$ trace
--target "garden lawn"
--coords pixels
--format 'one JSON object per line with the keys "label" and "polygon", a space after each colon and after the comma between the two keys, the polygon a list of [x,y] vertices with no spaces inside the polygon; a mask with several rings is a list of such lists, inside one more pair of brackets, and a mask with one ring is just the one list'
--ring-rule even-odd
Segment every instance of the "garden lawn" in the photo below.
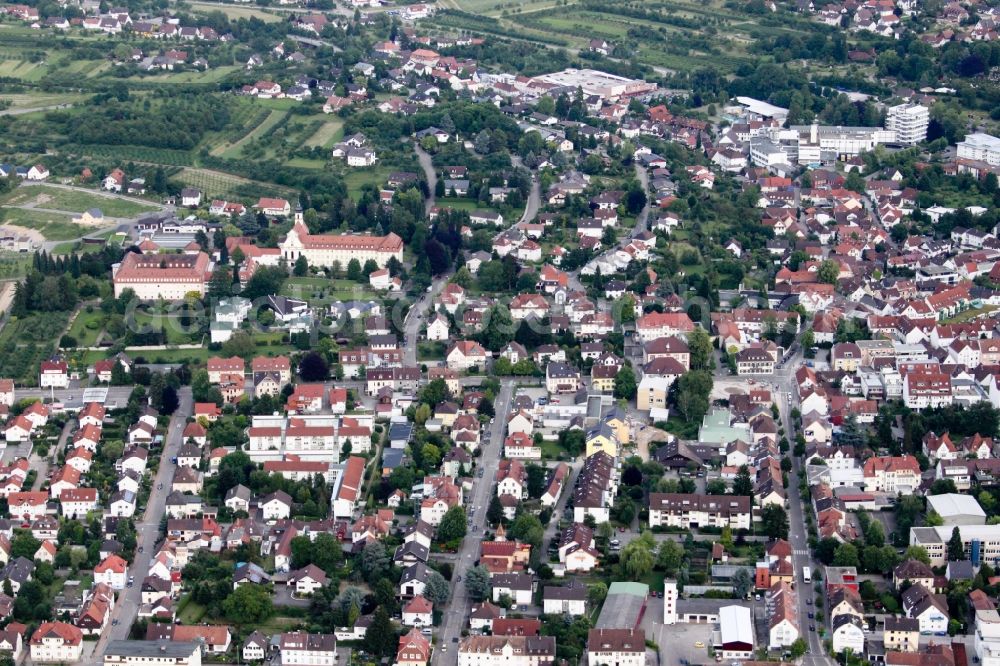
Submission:
{"label": "garden lawn", "polygon": [[68,331],[68,335],[76,339],[78,347],[87,347],[96,346],[98,337],[103,329],[106,320],[106,316],[100,309],[95,307],[91,312],[87,312],[86,307],[79,312]]}

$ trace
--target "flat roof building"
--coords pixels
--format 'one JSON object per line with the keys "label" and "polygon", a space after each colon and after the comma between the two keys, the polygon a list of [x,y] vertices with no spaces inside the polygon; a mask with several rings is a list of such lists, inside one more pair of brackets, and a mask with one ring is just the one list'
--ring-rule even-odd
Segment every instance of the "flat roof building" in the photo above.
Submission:
{"label": "flat roof building", "polygon": [[986,521],[986,514],[974,497],[968,495],[952,493],[937,495],[927,495],[928,510],[937,513],[943,520],[945,526],[966,525],[984,525]]}

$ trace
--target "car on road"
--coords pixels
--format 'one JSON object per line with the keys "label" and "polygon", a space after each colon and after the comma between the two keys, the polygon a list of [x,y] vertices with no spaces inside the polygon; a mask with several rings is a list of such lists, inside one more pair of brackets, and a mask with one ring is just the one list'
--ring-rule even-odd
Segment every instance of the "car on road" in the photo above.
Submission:
{"label": "car on road", "polygon": [[809,612],[808,615],[808,619],[814,619],[814,614],[813,612]]}
{"label": "car on road", "polygon": [[814,624],[810,624],[809,627],[810,632],[815,632],[815,626]]}
{"label": "car on road", "polygon": [[694,643],[694,647],[697,648],[704,648],[705,646],[704,642],[700,641],[698,641]]}
{"label": "car on road", "polygon": [[813,601],[811,597],[806,599],[806,604],[811,606],[813,603]]}

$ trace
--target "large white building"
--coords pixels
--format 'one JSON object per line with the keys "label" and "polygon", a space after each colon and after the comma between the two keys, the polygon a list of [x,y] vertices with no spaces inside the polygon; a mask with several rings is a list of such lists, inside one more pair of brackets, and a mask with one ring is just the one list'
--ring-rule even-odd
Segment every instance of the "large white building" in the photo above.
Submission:
{"label": "large white building", "polygon": [[112,278],[115,296],[119,297],[125,289],[132,289],[140,300],[158,300],[173,301],[182,300],[189,294],[193,293],[201,297],[206,293],[207,283],[214,269],[214,264],[206,253],[202,252],[195,254],[139,254],[130,252],[125,254],[121,262],[112,266]]}
{"label": "large white building", "polygon": [[300,415],[290,419],[282,415],[255,415],[247,431],[248,439],[246,450],[249,457],[256,462],[285,460],[290,455],[297,456],[299,460],[308,461],[338,462],[345,443],[350,443],[352,453],[364,453],[370,449],[373,417],[363,415],[348,417],[316,414],[312,415]]}
{"label": "large white building", "polygon": [[746,606],[730,605],[719,608],[719,635],[718,643],[715,647],[721,653],[723,660],[748,659],[752,657],[754,648],[754,632],[751,611]]}
{"label": "large white building", "polygon": [[958,529],[967,558],[975,565],[985,562],[993,566],[1000,564],[1000,525],[960,525],[956,526],[912,527],[910,531],[909,544],[923,547],[927,550],[932,567],[945,565],[947,561],[947,543],[951,537],[953,529]]}
{"label": "large white building", "polygon": [[650,498],[649,521],[650,527],[713,527],[720,528],[728,526],[734,529],[749,529],[751,520],[750,497],[723,496],[673,493],[651,493]]}
{"label": "large white building", "polygon": [[167,640],[116,640],[109,643],[104,655],[104,666],[200,666],[202,662],[201,657],[201,647],[199,643]]}
{"label": "large white building", "polygon": [[1000,166],[1000,138],[983,133],[973,133],[966,136],[964,140],[957,144],[957,157],[982,161],[994,166]]}
{"label": "large white building", "polygon": [[847,156],[855,156],[873,149],[878,145],[896,141],[896,132],[878,127],[859,127],[825,126],[815,124],[808,126],[793,126],[791,129],[798,134],[798,164],[819,163],[824,153],[838,157]]}
{"label": "large white building", "polygon": [[922,142],[926,139],[929,122],[929,110],[924,106],[917,104],[902,104],[888,108],[886,118],[886,129],[896,133],[896,142],[912,145]]}
{"label": "large white building", "polygon": [[352,259],[357,259],[362,265],[373,259],[379,268],[384,268],[392,257],[402,262],[404,244],[402,238],[392,232],[385,236],[363,235],[311,235],[303,223],[296,223],[279,246],[282,257],[290,264],[303,255],[311,266],[330,267],[337,263],[344,270]]}

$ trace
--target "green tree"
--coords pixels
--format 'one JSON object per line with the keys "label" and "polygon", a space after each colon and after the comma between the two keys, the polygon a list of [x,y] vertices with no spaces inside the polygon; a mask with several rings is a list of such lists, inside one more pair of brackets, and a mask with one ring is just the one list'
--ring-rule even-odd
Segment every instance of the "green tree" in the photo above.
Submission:
{"label": "green tree", "polygon": [[360,263],[356,258],[350,260],[347,267],[347,278],[352,281],[360,281],[363,277]]}
{"label": "green tree", "polygon": [[304,255],[300,255],[296,260],[294,264],[293,273],[295,276],[300,277],[306,276],[308,273],[308,261]]}
{"label": "green tree", "polygon": [[774,504],[769,504],[761,510],[761,520],[762,530],[765,535],[773,539],[786,539],[788,535],[789,525],[787,514],[785,510],[782,506]]}
{"label": "green tree", "polygon": [[947,555],[948,561],[960,561],[965,559],[965,551],[958,526],[955,526],[947,544]]}
{"label": "green tree", "polygon": [[436,571],[431,571],[428,575],[424,590],[424,596],[437,607],[443,606],[447,602],[450,592],[448,584],[442,575]]}
{"label": "green tree", "polygon": [[647,532],[641,537],[630,542],[626,545],[621,554],[620,561],[623,571],[631,580],[638,580],[653,570],[654,562],[652,548],[656,544]]}
{"label": "green tree", "polygon": [[808,650],[808,643],[801,637],[795,640],[790,647],[791,656],[794,661],[804,656]]}
{"label": "green tree", "polygon": [[852,543],[842,543],[837,549],[834,556],[833,565],[840,567],[860,567],[858,548]]}
{"label": "green tree", "polygon": [[464,508],[459,505],[450,507],[441,520],[437,533],[437,537],[440,542],[447,543],[460,540],[466,535],[467,529],[467,520]]}
{"label": "green tree", "polygon": [[491,525],[498,525],[503,520],[504,516],[503,507],[498,496],[494,494],[490,500],[486,515],[487,522]]}
{"label": "green tree", "polygon": [[249,584],[239,586],[222,603],[223,612],[228,619],[236,624],[245,626],[258,624],[269,618],[273,613],[273,604],[270,591],[264,586]]}
{"label": "green tree", "polygon": [[597,582],[588,586],[588,600],[592,606],[596,606],[603,602],[607,596],[608,590],[607,585],[602,582]]}
{"label": "green tree", "polygon": [[913,559],[921,562],[929,566],[930,562],[929,555],[925,547],[920,546],[909,546],[904,553],[903,558],[905,560]]}
{"label": "green tree", "polygon": [[361,571],[366,581],[372,582],[380,578],[387,570],[390,563],[390,559],[381,541],[371,541],[365,544],[361,554]]}
{"label": "green tree", "polygon": [[735,597],[739,599],[747,598],[754,585],[754,582],[749,572],[744,568],[738,569],[732,580],[732,584]]}
{"label": "green tree", "polygon": [[386,657],[395,655],[397,648],[397,634],[392,624],[391,619],[385,607],[380,605],[375,611],[363,642],[366,651],[379,657]]}
{"label": "green tree", "polygon": [[465,585],[469,593],[475,601],[481,601],[489,598],[491,586],[489,570],[484,565],[479,565],[469,569],[465,577]]}
{"label": "green tree", "polygon": [[708,370],[714,368],[714,354],[711,339],[708,333],[704,328],[696,326],[689,334],[687,338],[690,356],[690,368],[693,370]]}
{"label": "green tree", "polygon": [[682,417],[689,422],[700,423],[710,407],[709,398],[713,385],[712,374],[705,370],[694,370],[684,373],[676,383],[675,404]]}
{"label": "green tree", "polygon": [[749,469],[747,465],[741,465],[736,476],[733,483],[732,494],[736,496],[742,496],[753,497],[753,481],[750,475]]}
{"label": "green tree", "polygon": [[619,371],[614,378],[614,397],[618,399],[631,400],[635,399],[637,391],[637,382],[635,373],[630,364],[626,363]]}
{"label": "green tree", "polygon": [[822,261],[817,271],[817,277],[820,282],[831,284],[836,284],[840,271],[840,267],[837,261],[830,259]]}
{"label": "green tree", "polygon": [[661,543],[658,550],[656,564],[658,568],[664,571],[669,575],[674,575],[681,565],[683,560],[684,550],[682,546],[673,540],[668,539]]}

